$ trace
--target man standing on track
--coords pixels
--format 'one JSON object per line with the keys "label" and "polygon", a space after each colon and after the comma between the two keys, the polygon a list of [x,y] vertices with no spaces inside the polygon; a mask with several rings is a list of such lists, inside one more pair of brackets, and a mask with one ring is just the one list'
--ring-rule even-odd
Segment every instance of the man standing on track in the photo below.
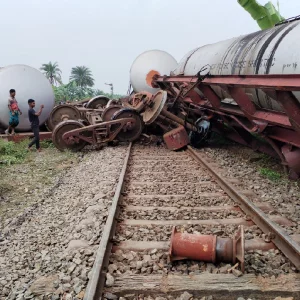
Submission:
{"label": "man standing on track", "polygon": [[34,109],[35,105],[35,100],[31,99],[29,99],[28,102],[29,108],[28,112],[29,120],[31,124],[31,128],[34,134],[34,138],[30,143],[28,146],[28,149],[29,151],[34,143],[36,144],[36,150],[40,152],[39,133],[39,117],[41,114],[44,107],[44,105],[41,105],[39,111],[37,112],[36,113]]}
{"label": "man standing on track", "polygon": [[9,135],[11,130],[11,134],[15,134],[15,128],[18,126],[19,122],[19,114],[22,115],[22,113],[18,106],[18,103],[15,97],[16,91],[13,89],[9,90],[10,96],[8,100],[8,105],[10,118],[9,121],[9,125],[8,129],[5,130],[5,134]]}

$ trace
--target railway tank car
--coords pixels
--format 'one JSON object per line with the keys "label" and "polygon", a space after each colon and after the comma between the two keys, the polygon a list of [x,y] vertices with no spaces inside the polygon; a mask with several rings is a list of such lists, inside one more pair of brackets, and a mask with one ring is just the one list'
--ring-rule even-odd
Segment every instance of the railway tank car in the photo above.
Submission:
{"label": "railway tank car", "polygon": [[[278,74],[300,74],[300,20],[276,26],[267,30],[255,32],[250,34],[209,45],[202,46],[191,51],[182,58],[174,72],[175,75],[191,76],[197,74],[203,66],[209,65],[210,75],[255,75]],[[281,111],[281,106],[273,99],[260,90],[248,89],[247,92],[257,106],[270,110]],[[230,97],[220,90],[216,89],[217,94],[222,98]],[[294,93],[299,101],[300,99],[300,92]]]}
{"label": "railway tank car", "polygon": [[0,69],[0,128],[7,128],[9,120],[8,106],[9,90],[14,88],[16,91],[16,98],[20,108],[23,113],[20,117],[20,122],[17,128],[18,131],[26,131],[30,130],[30,124],[27,113],[28,107],[28,99],[32,98],[32,99],[36,100],[37,109],[43,103],[45,107],[40,117],[40,125],[44,124],[53,108],[55,103],[53,90],[51,85],[45,76],[41,72],[36,69],[26,65],[10,65]]}
{"label": "railway tank car", "polygon": [[[156,50],[146,52],[140,55],[134,62],[131,67],[130,76],[131,83],[135,92],[147,91],[154,93],[158,89],[152,88],[150,74],[170,75],[171,71],[173,75],[194,76],[205,66],[209,65],[210,75],[238,75],[291,74],[300,74],[300,19],[295,21],[286,23],[267,30],[259,31],[253,33],[212,44],[199,47],[190,51],[175,65],[175,59],[170,55],[165,52]],[[251,97],[253,102],[260,107],[271,110],[280,111],[282,110],[281,106],[275,101],[260,90],[248,89],[247,92]],[[222,99],[231,97],[219,89],[215,88],[218,94]],[[296,91],[295,94],[300,101],[300,93]]]}
{"label": "railway tank car", "polygon": [[152,87],[152,80],[153,76],[158,75],[169,75],[171,71],[177,67],[177,61],[171,55],[164,51],[158,50],[151,50],[145,52],[141,54],[136,58],[132,64],[130,71],[130,82],[133,88],[134,92],[139,92],[144,91],[154,93],[159,89]]}
{"label": "railway tank car", "polygon": [[[160,90],[167,92],[168,96],[169,109],[175,108],[174,113],[180,107],[183,118],[191,112],[194,122],[198,122],[199,117],[208,119],[211,125],[211,130],[216,131],[237,142],[279,158],[284,166],[288,166],[291,171],[291,177],[300,177],[300,21],[300,17],[295,17],[287,20],[270,29],[260,31],[212,44],[199,47],[188,52],[174,68],[165,69],[161,73],[156,62],[151,70],[151,61],[135,63],[135,68],[131,70],[130,79],[135,93],[149,92],[153,94]],[[138,82],[143,84],[136,85],[138,75]],[[209,69],[203,73],[204,68]]]}

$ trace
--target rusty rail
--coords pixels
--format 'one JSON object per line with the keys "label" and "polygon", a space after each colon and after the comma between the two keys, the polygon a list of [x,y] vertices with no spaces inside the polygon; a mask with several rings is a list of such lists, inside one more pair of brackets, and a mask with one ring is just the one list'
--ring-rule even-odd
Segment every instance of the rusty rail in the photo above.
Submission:
{"label": "rusty rail", "polygon": [[[12,135],[0,134],[0,139],[7,140],[5,141],[19,142],[25,139],[31,138],[35,137],[34,136],[32,132],[23,132]],[[52,132],[40,132],[40,140],[51,140],[52,138]]]}
{"label": "rusty rail", "polygon": [[269,218],[262,210],[257,207],[246,197],[236,190],[232,184],[231,184],[214,170],[210,167],[209,163],[198,154],[188,145],[188,151],[193,158],[207,168],[208,172],[215,178],[217,182],[223,189],[240,207],[246,215],[250,216],[253,221],[263,232],[271,237],[271,241],[275,244],[277,248],[281,250],[284,255],[295,265],[298,270],[300,270],[300,245],[296,242],[278,225],[269,219]]}
{"label": "rusty rail", "polygon": [[90,300],[101,299],[101,296],[105,281],[106,275],[104,271],[107,266],[112,246],[111,240],[114,234],[116,226],[117,221],[116,219],[118,215],[119,211],[119,199],[120,199],[124,184],[124,180],[131,151],[132,143],[130,143],[119,178],[118,184],[114,195],[109,213],[102,236],[96,256],[92,271],[92,275],[90,279],[85,293],[84,300]]}

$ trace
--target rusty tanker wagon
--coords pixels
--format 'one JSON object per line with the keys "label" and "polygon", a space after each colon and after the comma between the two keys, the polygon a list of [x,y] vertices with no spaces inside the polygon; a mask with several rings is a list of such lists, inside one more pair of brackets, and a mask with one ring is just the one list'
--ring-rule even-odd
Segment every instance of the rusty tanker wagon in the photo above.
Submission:
{"label": "rusty tanker wagon", "polygon": [[190,130],[189,138],[192,143],[199,146],[209,137],[209,132],[213,131],[218,132],[232,140],[280,159],[285,168],[289,170],[290,176],[296,178],[300,172],[300,48],[300,16],[283,22],[270,29],[257,32],[209,45],[202,46],[187,53],[177,65],[173,57],[163,51],[149,51],[142,54],[136,59],[131,68],[131,83],[135,93],[149,93],[153,94],[164,91],[166,100],[165,107],[182,119],[185,124],[192,124],[197,130]]}
{"label": "rusty tanker wagon", "polygon": [[[133,89],[130,95],[124,101],[111,101],[100,96],[88,102],[54,107],[54,96],[50,85],[40,72],[26,66],[13,66],[0,69],[0,124],[5,128],[8,122],[7,105],[7,94],[10,88],[17,89],[17,98],[23,111],[26,111],[27,98],[41,99],[46,108],[41,117],[41,123],[46,121],[52,132],[52,140],[59,150],[69,149],[79,151],[88,144],[102,144],[113,140],[136,141],[144,131],[158,126],[162,131],[168,148],[175,150],[185,147],[189,143],[199,148],[208,140],[212,132],[217,132],[232,140],[280,159],[292,178],[297,178],[300,173],[300,100],[300,18],[296,17],[282,22],[272,28],[194,49],[188,53],[178,62],[169,54],[163,51],[155,50],[144,52],[133,62],[130,72],[130,82]],[[27,114],[22,114],[19,129],[24,131],[29,129]]]}

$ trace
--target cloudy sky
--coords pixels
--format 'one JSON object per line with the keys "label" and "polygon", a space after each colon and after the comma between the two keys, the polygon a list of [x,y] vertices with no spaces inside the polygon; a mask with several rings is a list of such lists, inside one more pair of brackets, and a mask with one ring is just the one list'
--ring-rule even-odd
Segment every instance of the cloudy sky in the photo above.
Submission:
{"label": "cloudy sky", "polygon": [[[142,52],[152,49],[159,49],[167,51],[179,60],[190,50],[196,47],[259,30],[258,26],[244,10],[237,4],[237,0],[98,0],[0,0],[0,35],[1,45],[0,66],[19,63],[38,68],[44,63],[57,61],[63,73],[63,81],[67,84],[72,66],[85,65],[92,70],[96,83],[95,87],[109,92],[109,87],[104,85],[105,82],[113,82],[116,93],[126,93],[128,87],[130,67],[135,58]],[[282,15],[287,18],[300,14],[300,0],[280,0],[280,10]],[[267,0],[259,0],[260,4],[265,4]]]}

